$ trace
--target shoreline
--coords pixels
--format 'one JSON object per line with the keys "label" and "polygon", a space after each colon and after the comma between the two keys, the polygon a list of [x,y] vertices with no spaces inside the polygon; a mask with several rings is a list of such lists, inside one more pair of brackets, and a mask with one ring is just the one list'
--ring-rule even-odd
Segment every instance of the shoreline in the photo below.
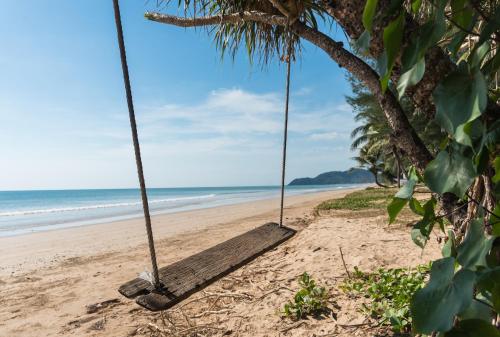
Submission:
{"label": "shoreline", "polygon": [[[126,201],[85,205],[57,207],[44,209],[28,209],[0,213],[0,219],[13,216],[14,224],[7,224],[7,230],[0,221],[0,238],[10,237],[69,228],[110,223],[143,218],[142,201]],[[207,209],[224,206],[242,204],[253,201],[270,200],[278,198],[279,192],[275,186],[239,187],[192,188],[211,194],[203,195],[164,195],[163,199],[149,195],[151,217],[184,212]],[[286,190],[285,198],[315,193],[341,190],[353,188],[361,188],[371,185],[363,183],[361,184],[315,185],[306,185]],[[81,211],[85,212],[110,209],[111,208],[133,206],[135,207],[108,214],[101,214],[97,213],[70,217],[65,219],[57,218],[57,216],[69,215],[73,211]],[[15,216],[30,215],[39,214],[45,215],[54,214],[54,219],[27,219],[31,225],[25,223],[23,219],[18,219],[20,226],[15,225]],[[207,198],[207,202],[200,202],[176,205],[162,208],[156,208],[152,206],[160,203],[193,200],[199,201]],[[254,193],[266,193],[258,196],[253,196],[243,199],[239,194],[249,188]],[[221,198],[228,191],[235,191],[231,198]],[[167,188],[155,190],[176,190]],[[50,192],[61,192],[61,190],[54,190]],[[263,189],[253,191],[252,188]],[[99,191],[109,191],[105,189]]]}
{"label": "shoreline", "polygon": [[[123,220],[56,229],[13,236],[0,237],[0,254],[2,258],[0,266],[0,276],[8,276],[54,266],[68,259],[86,257],[120,251],[144,245],[146,241],[146,236],[142,217]],[[200,209],[161,214],[151,217],[156,242],[188,233],[201,233],[211,227],[219,225],[231,226],[236,235],[264,223],[277,220],[279,209],[279,198],[271,198]],[[301,204],[314,202],[318,203],[325,199],[342,196],[354,190],[365,188],[365,185],[349,188],[332,190],[295,195],[285,198],[285,208],[296,207]],[[285,209],[285,224],[291,224],[293,215],[288,213]]]}

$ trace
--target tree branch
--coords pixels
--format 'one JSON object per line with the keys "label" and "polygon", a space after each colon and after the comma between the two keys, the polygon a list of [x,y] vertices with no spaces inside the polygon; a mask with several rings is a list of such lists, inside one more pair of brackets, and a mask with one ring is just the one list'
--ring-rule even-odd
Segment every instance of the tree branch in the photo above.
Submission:
{"label": "tree branch", "polygon": [[279,0],[269,0],[270,3],[284,15],[290,19],[290,14],[289,12],[283,5]]}
{"label": "tree branch", "polygon": [[187,18],[153,12],[146,12],[145,17],[149,20],[161,23],[169,24],[181,27],[194,27],[215,25],[223,23],[235,23],[249,21],[259,22],[264,24],[285,26],[287,23],[287,18],[279,15],[275,15],[254,11],[242,11],[244,12],[215,16],[208,16],[192,18]]}

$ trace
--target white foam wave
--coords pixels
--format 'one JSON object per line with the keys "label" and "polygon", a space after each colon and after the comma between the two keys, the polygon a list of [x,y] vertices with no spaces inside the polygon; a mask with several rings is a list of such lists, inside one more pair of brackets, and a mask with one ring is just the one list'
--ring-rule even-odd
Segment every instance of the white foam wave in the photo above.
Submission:
{"label": "white foam wave", "polygon": [[[118,203],[102,204],[85,206],[71,207],[59,208],[45,209],[25,210],[5,212],[0,212],[0,217],[15,216],[56,213],[65,212],[78,211],[111,208],[118,207],[137,206],[142,204],[142,202],[128,202]],[[189,197],[183,197],[163,199],[150,200],[148,204],[155,204],[177,202],[195,200],[200,200],[205,199],[212,198],[216,196],[216,194],[210,194],[206,195]]]}

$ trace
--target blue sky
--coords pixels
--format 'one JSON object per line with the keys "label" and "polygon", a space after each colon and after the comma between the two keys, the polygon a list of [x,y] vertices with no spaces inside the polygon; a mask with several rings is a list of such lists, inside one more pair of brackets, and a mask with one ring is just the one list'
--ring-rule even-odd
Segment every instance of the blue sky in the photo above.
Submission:
{"label": "blue sky", "polygon": [[[0,70],[0,141],[2,145],[0,190],[23,189],[107,188],[136,187],[137,181],[114,24],[111,0],[75,0],[19,1],[3,0],[0,15]],[[151,187],[251,185],[278,184],[280,178],[284,75],[284,66],[277,62],[262,70],[259,65],[250,66],[247,57],[242,51],[233,62],[228,56],[222,63],[210,37],[202,30],[188,30],[146,21],[143,12],[153,8],[155,1],[121,0],[122,16],[147,183]],[[293,65],[287,181],[300,176],[313,176],[325,171],[347,169],[352,166],[349,134],[354,125],[353,114],[343,98],[350,90],[343,73],[322,51],[306,43],[302,59]],[[342,40],[342,32],[331,33]]]}

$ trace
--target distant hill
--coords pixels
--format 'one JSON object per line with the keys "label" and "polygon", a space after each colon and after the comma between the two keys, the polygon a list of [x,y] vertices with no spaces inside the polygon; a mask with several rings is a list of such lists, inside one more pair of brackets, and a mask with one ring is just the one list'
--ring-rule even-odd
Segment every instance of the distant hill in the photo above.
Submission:
{"label": "distant hill", "polygon": [[373,174],[366,170],[357,168],[353,168],[346,171],[334,171],[323,173],[314,178],[298,178],[293,180],[289,185],[316,185],[339,184],[367,183],[374,183],[374,178]]}

